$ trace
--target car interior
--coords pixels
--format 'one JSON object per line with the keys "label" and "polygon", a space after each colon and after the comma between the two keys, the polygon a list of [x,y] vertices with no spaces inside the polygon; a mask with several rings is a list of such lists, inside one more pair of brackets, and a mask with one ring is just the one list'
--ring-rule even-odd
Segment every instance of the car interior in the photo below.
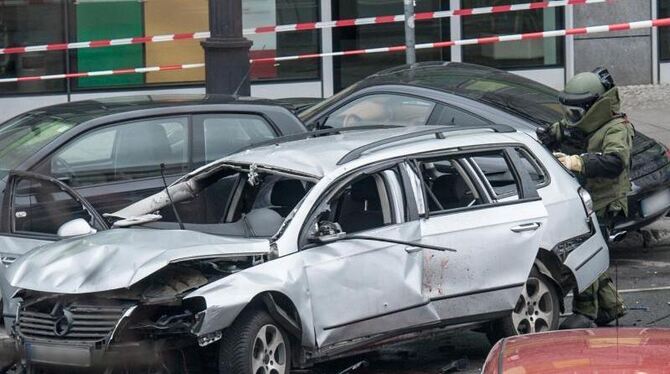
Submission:
{"label": "car interior", "polygon": [[327,222],[338,223],[344,233],[355,233],[381,227],[395,223],[392,212],[391,200],[383,172],[378,174],[361,176],[347,183],[333,194],[321,207],[312,220],[316,230],[316,223]]}
{"label": "car interior", "polygon": [[421,164],[422,176],[430,192],[427,191],[428,199],[428,206],[431,212],[470,207],[484,203],[472,182],[469,178],[466,178],[463,169],[457,162],[449,160],[433,160],[430,162],[425,162]]}
{"label": "car interior", "polygon": [[[270,237],[277,233],[285,219],[297,206],[313,185],[313,183],[280,175],[265,173],[254,173],[252,178],[245,171],[232,176],[228,174],[221,177],[201,191],[195,201],[201,196],[208,196],[218,199],[216,206],[221,207],[214,221],[201,217],[196,217],[195,221],[208,223],[193,223],[194,213],[198,213],[197,205],[191,201],[178,204],[178,209],[182,211],[190,211],[189,216],[191,221],[183,223],[186,229],[218,235],[249,237]],[[144,227],[162,229],[175,229],[180,226],[177,222],[160,221],[143,225]],[[236,182],[230,194],[222,195],[209,194],[209,190],[220,191],[221,184],[230,183],[231,179]],[[172,208],[168,206],[161,210],[161,215],[170,217]]]}

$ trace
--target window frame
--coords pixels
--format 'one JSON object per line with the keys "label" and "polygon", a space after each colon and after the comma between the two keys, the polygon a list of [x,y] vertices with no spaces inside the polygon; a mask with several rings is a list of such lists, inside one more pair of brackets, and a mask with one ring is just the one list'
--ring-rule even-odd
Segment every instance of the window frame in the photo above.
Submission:
{"label": "window frame", "polygon": [[542,173],[543,179],[540,183],[536,183],[536,189],[540,189],[549,186],[551,183],[551,176],[545,167],[535,154],[531,151],[525,146],[518,146],[513,148],[514,150],[525,154],[532,166]]}
{"label": "window frame", "polygon": [[[298,251],[307,250],[324,245],[319,243],[311,243],[306,240],[313,223],[314,214],[324,203],[350,184],[352,180],[364,175],[370,176],[379,175],[383,181],[388,197],[389,208],[392,210],[391,215],[395,222],[397,218],[402,217],[400,221],[363,231],[375,230],[384,227],[390,227],[407,223],[413,221],[409,219],[412,215],[411,209],[412,205],[404,204],[400,206],[393,202],[399,200],[405,200],[412,197],[405,189],[405,181],[404,174],[400,166],[403,161],[395,160],[388,160],[348,172],[335,180],[324,190],[312,206],[301,225],[298,236]],[[393,196],[393,190],[389,188],[389,183],[387,177],[383,176],[384,171],[396,169],[395,178],[404,196]],[[402,212],[397,210],[402,208]]]}
{"label": "window frame", "polygon": [[204,125],[204,121],[214,116],[227,115],[237,115],[258,117],[267,124],[269,128],[275,136],[275,139],[283,136],[279,126],[265,113],[246,111],[224,111],[226,112],[207,111],[207,112],[189,113],[191,150],[190,159],[190,170],[207,164],[206,157]]}
{"label": "window frame", "polygon": [[[185,165],[188,171],[194,170],[195,166],[194,161],[194,136],[192,114],[188,113],[174,113],[170,114],[142,117],[112,122],[90,128],[71,137],[50,151],[45,157],[30,168],[31,171],[57,178],[52,174],[51,163],[55,156],[69,146],[89,135],[99,131],[103,131],[117,126],[121,126],[140,122],[151,121],[157,121],[161,119],[177,118],[185,120],[186,126],[186,134],[187,138],[185,144],[188,148],[187,153],[187,161]],[[78,189],[91,188],[151,180],[161,177],[159,175],[126,180],[120,180],[90,184],[77,186]],[[186,172],[169,173],[165,176],[183,175]]]}
{"label": "window frame", "polygon": [[2,236],[6,236],[54,241],[62,239],[58,235],[54,234],[25,231],[16,231],[15,202],[15,196],[18,183],[25,179],[31,179],[54,184],[62,191],[67,194],[87,212],[96,223],[96,228],[100,231],[109,229],[109,225],[96,209],[85,199],[73,189],[57,179],[53,177],[43,175],[36,173],[24,171],[12,171],[8,176],[2,204],[3,208],[2,218],[0,221],[0,228]]}
{"label": "window frame", "polygon": [[[442,102],[438,102],[436,106],[430,116],[426,125],[433,126],[448,126],[438,122],[439,119],[445,111],[449,108],[453,110],[458,111],[475,118],[480,120],[486,125],[491,125],[495,123],[486,118],[454,105],[449,104]],[[461,126],[460,124],[454,124],[457,126]]]}
{"label": "window frame", "polygon": [[344,100],[323,113],[321,116],[315,119],[309,119],[308,122],[315,126],[314,130],[322,129],[333,114],[346,106],[354,102],[370,96],[374,96],[387,95],[408,97],[432,103],[434,105],[423,126],[428,125],[433,117],[436,109],[442,103],[435,99],[410,93],[393,91],[384,89],[379,91],[369,91],[361,90],[349,97],[348,100]]}
{"label": "window frame", "polygon": [[[541,200],[536,187],[525,170],[519,167],[521,160],[515,153],[514,149],[522,146],[518,144],[510,145],[479,146],[464,148],[455,152],[435,152],[409,156],[408,161],[439,157],[450,158],[460,163],[470,180],[478,191],[481,197],[485,200],[482,204],[439,211],[430,211],[425,185],[419,179],[418,183],[421,189],[423,202],[417,201],[420,219],[429,219],[432,215],[439,216],[492,208],[503,206],[519,204]],[[491,152],[501,152],[505,158],[518,184],[519,192],[519,199],[499,202],[492,191],[487,188],[486,178],[467,160],[474,155]],[[421,178],[413,171],[414,177],[406,175],[411,178]],[[412,170],[411,166],[407,167]],[[423,206],[419,206],[422,202]]]}

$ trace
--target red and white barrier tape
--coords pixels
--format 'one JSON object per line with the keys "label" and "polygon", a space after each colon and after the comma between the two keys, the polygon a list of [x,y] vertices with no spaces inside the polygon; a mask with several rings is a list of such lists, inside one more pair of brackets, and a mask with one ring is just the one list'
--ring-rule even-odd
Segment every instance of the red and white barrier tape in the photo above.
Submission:
{"label": "red and white barrier tape", "polygon": [[[152,43],[180,40],[197,40],[209,38],[210,32],[197,32],[193,33],[181,33],[127,38],[66,43],[58,43],[21,47],[0,48],[0,54],[19,54],[32,52],[66,50]],[[558,0],[540,2],[453,10],[449,11],[423,12],[415,15],[417,21],[446,18],[456,16],[462,16],[499,13],[528,10],[533,10],[566,6],[609,2],[613,0]],[[322,22],[301,23],[275,26],[267,26],[245,29],[243,35],[250,35],[296,31],[302,31],[353,26],[383,24],[398,22],[404,22],[404,15],[383,16]]]}
{"label": "red and white barrier tape", "polygon": [[[610,2],[613,0],[555,0],[553,1],[547,1],[521,4],[505,5],[453,10],[415,13],[415,17],[416,21],[437,19],[461,16],[502,13],[529,10],[534,10],[558,7],[565,7],[571,5],[577,5]],[[292,24],[277,26],[265,26],[245,29],[243,34],[248,35],[267,33],[295,31],[300,31],[333,28],[366,25],[374,25],[401,22],[405,21],[405,15],[393,15],[389,16],[384,16],[317,22]]]}
{"label": "red and white barrier tape", "polygon": [[[565,36],[611,32],[658,27],[670,27],[670,18],[657,19],[633,22],[549,31],[507,35],[493,36],[488,37],[419,44],[415,45],[417,49],[443,48],[462,45],[491,44],[505,42],[535,39],[551,38]],[[171,65],[167,66],[136,68],[65,74],[0,79],[0,83],[73,78],[139,73],[145,73],[161,71],[190,69],[205,67],[201,62],[197,64]],[[402,45],[398,46],[343,51],[327,53],[310,54],[270,58],[261,58],[249,60],[253,63],[277,62],[335,56],[344,56],[403,51],[407,48]]]}
{"label": "red and white barrier tape", "polygon": [[120,69],[78,73],[60,74],[37,76],[32,76],[0,79],[0,83],[9,83],[35,81],[60,79],[77,78],[103,76],[143,73],[157,72],[162,71],[169,71],[202,68],[206,65],[203,63],[198,63],[196,64],[190,64],[172,65],[149,67],[138,68]]}

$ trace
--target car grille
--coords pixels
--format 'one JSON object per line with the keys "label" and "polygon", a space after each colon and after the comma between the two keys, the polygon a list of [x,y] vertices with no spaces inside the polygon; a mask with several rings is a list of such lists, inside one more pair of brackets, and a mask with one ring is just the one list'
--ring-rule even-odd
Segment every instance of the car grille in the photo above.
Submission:
{"label": "car grille", "polygon": [[61,308],[54,307],[52,312],[47,313],[25,309],[19,311],[17,331],[23,337],[87,342],[103,340],[109,336],[124,313],[124,307],[108,307],[73,305]]}

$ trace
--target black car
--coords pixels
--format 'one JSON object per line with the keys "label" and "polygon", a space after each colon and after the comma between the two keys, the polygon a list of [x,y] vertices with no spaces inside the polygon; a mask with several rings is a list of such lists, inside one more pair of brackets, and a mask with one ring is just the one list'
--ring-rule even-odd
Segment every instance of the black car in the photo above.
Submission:
{"label": "black car", "polygon": [[[189,95],[185,96],[138,96],[76,102],[48,107],[27,112],[0,125],[0,279],[0,291],[9,292],[2,273],[16,257],[41,244],[59,239],[58,230],[65,222],[84,217],[97,230],[108,228],[98,213],[112,212],[155,193],[187,172],[251,145],[281,136],[307,132],[305,127],[286,104],[268,100],[222,96]],[[233,186],[233,180],[221,185],[215,196],[205,196],[191,209],[182,208],[179,213],[185,222],[204,220],[218,221],[213,209],[226,202],[223,198]]]}
{"label": "black car", "polygon": [[[536,82],[502,70],[472,64],[441,62],[427,62],[385,70],[360,81],[328,99],[303,110],[299,115],[309,129],[334,128],[375,124],[404,125],[482,125],[496,123],[503,123],[534,135],[537,127],[550,125],[563,118],[558,99],[558,91]],[[636,131],[633,147],[631,175],[632,191],[629,196],[629,219],[616,227],[620,230],[635,230],[648,224],[670,211],[670,164],[667,147]]]}

